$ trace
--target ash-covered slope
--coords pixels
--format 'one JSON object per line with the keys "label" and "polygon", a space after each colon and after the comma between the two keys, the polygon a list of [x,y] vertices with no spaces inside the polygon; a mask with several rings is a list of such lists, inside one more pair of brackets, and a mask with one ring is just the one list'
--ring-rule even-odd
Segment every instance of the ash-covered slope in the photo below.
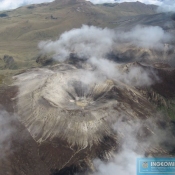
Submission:
{"label": "ash-covered slope", "polygon": [[[161,64],[153,66],[145,66],[139,63],[115,65],[116,75],[120,72],[121,80],[117,76],[111,77],[107,76],[106,72],[100,71],[92,65],[90,67],[81,62],[68,64],[63,63],[53,66],[29,70],[28,71],[14,77],[16,86],[6,88],[0,92],[2,96],[0,103],[10,112],[14,112],[12,105],[19,116],[15,119],[12,114],[7,117],[13,118],[12,125],[15,128],[11,136],[10,152],[6,153],[0,164],[0,174],[21,175],[25,173],[27,175],[39,175],[43,174],[48,175],[73,175],[77,172],[91,171],[92,175],[96,168],[94,164],[93,160],[97,158],[110,161],[110,157],[119,156],[123,149],[123,144],[127,141],[131,142],[127,148],[130,149],[134,142],[133,151],[139,155],[162,156],[170,156],[173,154],[174,144],[173,140],[174,136],[172,131],[174,126],[165,114],[157,113],[156,106],[163,96],[172,88],[173,78],[167,79],[163,76],[167,73],[170,77],[174,77],[174,69]],[[150,79],[144,78],[144,83],[153,80],[153,83],[142,86],[139,75],[143,78],[149,76]],[[165,91],[157,91],[163,86],[166,81],[166,87]]]}
{"label": "ash-covered slope", "polygon": [[[33,72],[28,72],[17,76],[17,84],[19,87],[19,93],[17,99],[17,111],[21,119],[22,123],[26,126],[33,137],[37,142],[41,143],[45,141],[51,141],[57,138],[65,139],[71,146],[77,145],[81,148],[85,148],[85,147],[100,143],[104,137],[108,137],[113,134],[111,131],[109,122],[114,116],[119,102],[124,96],[128,96],[127,100],[134,98],[134,102],[132,106],[127,106],[126,113],[130,114],[132,118],[136,117],[142,117],[147,118],[150,114],[149,112],[150,104],[135,90],[126,85],[118,84],[114,81],[103,77],[96,77],[93,71],[87,72],[83,70],[78,70],[74,68],[69,70],[69,66],[67,65],[64,71],[60,70],[62,66],[59,67],[55,66],[53,71],[46,70],[42,69],[36,70]],[[101,80],[87,80],[88,73],[95,78],[103,79]],[[117,109],[121,111],[122,106]],[[141,109],[145,105],[145,110]],[[146,109],[147,105],[149,109]]]}
{"label": "ash-covered slope", "polygon": [[[19,147],[19,143],[18,139],[14,142],[19,150],[6,159],[8,164],[9,160],[13,166],[8,170],[13,174],[15,170],[19,174],[23,173],[21,167],[26,174],[30,174],[33,166],[32,159],[37,159],[39,165],[45,164],[45,169],[52,174],[74,174],[75,172],[94,171],[93,160],[97,158],[108,160],[121,149],[126,136],[125,136],[128,126],[135,127],[135,135],[137,142],[137,153],[148,155],[170,155],[173,148],[173,143],[163,137],[162,133],[168,133],[173,137],[169,132],[172,127],[166,117],[156,113],[156,107],[150,101],[149,97],[144,95],[145,88],[131,86],[130,82],[120,79],[106,77],[105,72],[96,72],[92,66],[91,69],[84,69],[71,65],[62,63],[57,65],[45,68],[31,70],[19,75],[15,77],[15,83],[18,89],[17,95],[13,101],[19,119],[29,132],[31,136],[25,134],[20,136],[21,140],[25,136],[27,140],[22,142]],[[131,70],[141,70],[142,76],[146,73],[150,71],[149,75],[158,85],[157,79],[154,74],[157,70],[150,67],[145,67],[141,64],[135,63],[116,67],[116,71],[119,69],[122,74],[132,74]],[[22,162],[27,153],[19,151],[22,149],[29,150],[26,144],[30,144],[32,137],[35,141],[35,146],[32,145],[31,157],[26,164]],[[33,174],[39,175],[38,166],[34,169]],[[19,162],[14,162],[17,153],[20,158]],[[130,81],[138,82],[137,75],[135,79],[131,78]],[[119,131],[116,131],[114,124],[118,126]],[[38,154],[34,154],[35,149],[38,149]],[[4,164],[1,171],[4,172]],[[137,126],[132,126],[134,122]],[[92,77],[96,78],[93,81]],[[17,131],[22,126],[18,127]],[[131,134],[130,138],[134,137]]]}
{"label": "ash-covered slope", "polygon": [[[92,147],[93,144],[97,144],[101,142],[104,137],[108,137],[112,134],[109,126],[104,120],[109,112],[112,104],[108,104],[108,102],[104,97],[110,92],[113,87],[113,83],[107,81],[103,83],[93,84],[88,84],[79,80],[76,70],[69,70],[61,71],[57,70],[54,72],[40,69],[33,73],[35,78],[34,82],[28,80],[24,83],[24,81],[21,85],[21,81],[29,74],[31,76],[30,72],[20,76],[18,76],[20,85],[25,86],[20,88],[20,92],[19,94],[17,106],[18,112],[21,117],[21,120],[28,129],[31,134],[37,142],[41,143],[45,141],[51,141],[57,138],[61,138],[67,141],[70,145],[74,146],[76,145],[81,148],[85,148],[88,146]],[[24,92],[26,86],[30,88]],[[109,108],[108,112],[103,109]],[[40,79],[40,83],[36,81]]]}

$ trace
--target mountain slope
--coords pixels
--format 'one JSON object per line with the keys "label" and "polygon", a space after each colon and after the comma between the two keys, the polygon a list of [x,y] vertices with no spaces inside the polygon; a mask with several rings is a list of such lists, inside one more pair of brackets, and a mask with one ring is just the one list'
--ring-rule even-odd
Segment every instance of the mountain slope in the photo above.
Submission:
{"label": "mountain slope", "polygon": [[0,18],[0,55],[1,59],[6,54],[13,56],[20,62],[21,67],[29,67],[35,64],[31,59],[38,54],[37,45],[40,40],[54,39],[62,33],[67,30],[80,27],[84,24],[105,27],[109,27],[114,28],[118,26],[116,22],[122,17],[142,15],[146,15],[155,14],[155,6],[150,5],[146,5],[138,2],[134,3],[128,3],[116,4],[112,7],[105,5],[94,5],[89,2],[85,2],[84,0],[78,0],[74,1],[70,0],[65,1],[61,0],[56,0],[55,2],[35,5],[30,5],[25,7],[21,7],[15,10],[3,12]]}

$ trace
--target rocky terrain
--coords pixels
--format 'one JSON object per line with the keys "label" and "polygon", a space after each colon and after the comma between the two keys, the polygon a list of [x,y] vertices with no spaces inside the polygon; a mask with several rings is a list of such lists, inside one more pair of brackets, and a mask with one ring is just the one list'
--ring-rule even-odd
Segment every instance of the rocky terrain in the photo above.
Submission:
{"label": "rocky terrain", "polygon": [[[11,136],[10,153],[9,149],[1,161],[1,174],[29,174],[34,174],[38,175],[43,174],[51,174],[55,175],[64,174],[73,174],[76,172],[83,172],[88,171],[91,175],[96,170],[92,161],[96,158],[103,160],[109,160],[113,154],[120,151],[123,140],[127,136],[124,129],[130,123],[141,121],[137,133],[137,152],[141,154],[156,156],[172,156],[174,153],[174,142],[168,141],[166,136],[161,138],[161,144],[153,141],[148,145],[143,147],[143,144],[148,142],[152,138],[158,138],[160,132],[164,132],[171,131],[170,137],[173,137],[174,125],[168,115],[164,115],[157,113],[157,105],[163,106],[167,106],[167,100],[173,99],[174,91],[174,69],[165,65],[156,65],[153,67],[146,66],[136,63],[122,65],[121,69],[125,72],[132,67],[141,67],[146,70],[151,69],[157,72],[161,80],[150,87],[135,87],[129,86],[125,83],[109,79],[103,80],[97,84],[92,82],[88,82],[79,75],[83,70],[72,65],[68,64],[60,64],[46,68],[34,69],[14,77],[16,82],[14,86],[7,88],[1,90],[1,103],[9,113],[6,117],[12,118],[9,125],[13,126],[14,132]],[[117,132],[111,128],[113,123],[117,123],[121,121],[123,126],[121,132]],[[14,109],[20,117],[13,117]],[[167,73],[169,78],[165,78]]]}
{"label": "rocky terrain", "polygon": [[100,175],[99,163],[104,167],[115,159],[119,158],[118,166],[120,167],[120,158],[127,156],[133,166],[134,158],[141,156],[149,156],[156,157],[160,156],[171,157],[175,154],[175,82],[174,41],[173,37],[174,31],[174,14],[157,13],[155,5],[146,5],[139,2],[131,3],[93,5],[92,3],[81,0],[57,0],[53,2],[23,7],[10,11],[0,13],[0,57],[0,134],[0,175],[73,175],[77,174]]}

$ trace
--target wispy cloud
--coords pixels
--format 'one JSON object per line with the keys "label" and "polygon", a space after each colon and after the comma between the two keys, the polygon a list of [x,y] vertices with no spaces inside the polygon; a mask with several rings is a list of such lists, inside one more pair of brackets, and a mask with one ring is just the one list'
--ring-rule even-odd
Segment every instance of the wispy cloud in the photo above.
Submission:
{"label": "wispy cloud", "polygon": [[6,111],[0,106],[0,160],[5,158],[6,156],[10,154],[12,150],[11,151],[11,146],[12,136],[16,131],[16,129],[14,125],[16,117],[17,116],[13,115],[10,114]]}
{"label": "wispy cloud", "polygon": [[172,35],[169,33],[163,30],[161,27],[157,26],[142,26],[138,25],[130,30],[131,31],[125,32],[117,32],[117,38],[122,42],[128,43],[127,42],[131,43],[137,47],[143,48],[150,49],[162,50],[164,48],[164,44],[167,43],[169,43],[172,39]]}
{"label": "wispy cloud", "polygon": [[[108,162],[104,162],[98,159],[94,161],[96,170],[98,170],[92,175],[107,175],[105,174],[112,175],[116,174],[125,175],[132,175],[136,174],[136,169],[137,167],[136,162],[137,158],[144,157],[146,153],[147,154],[150,155],[154,152],[154,154],[158,154],[159,155],[161,151],[164,147],[159,145],[162,145],[162,143],[174,144],[174,140],[169,139],[173,137],[168,127],[163,129],[162,129],[156,124],[155,124],[158,119],[159,118],[150,118],[146,120],[142,121],[137,119],[134,121],[123,122],[121,117],[113,126],[114,130],[118,133],[119,137],[121,136],[121,148],[119,152],[115,154],[114,155]],[[138,137],[141,137],[144,132],[146,128],[148,134],[144,135],[144,140]],[[157,115],[156,117],[161,116],[160,114],[155,114]],[[153,151],[153,149],[156,149],[156,151]],[[122,115],[126,117],[124,114]]]}
{"label": "wispy cloud", "polygon": [[39,47],[42,53],[46,54],[47,53],[52,53],[54,58],[59,61],[64,61],[69,58],[71,53],[76,53],[78,57],[83,58],[91,58],[93,57],[98,58],[102,58],[106,57],[106,55],[110,53],[118,47],[122,47],[126,44],[134,45],[135,47],[140,48],[152,49],[161,50],[164,48],[164,44],[170,43],[172,39],[172,35],[165,31],[161,27],[155,26],[137,26],[129,31],[125,32],[121,31],[117,31],[106,28],[104,29],[93,26],[90,27],[85,25],[78,29],[73,29],[62,34],[58,40],[54,41],[43,41],[39,43]]}
{"label": "wispy cloud", "polygon": [[103,74],[109,78],[116,79],[130,85],[135,86],[144,86],[153,84],[154,82],[150,77],[156,77],[153,71],[147,71],[141,68],[136,67],[129,69],[127,73],[120,71],[118,65],[113,62],[108,60],[108,55],[120,46],[121,48],[125,43],[129,43],[129,44],[139,48],[151,48],[161,50],[164,48],[164,44],[171,39],[170,35],[163,30],[162,28],[158,27],[146,27],[138,26],[134,28],[129,32],[125,32],[117,31],[106,28],[104,29],[93,26],[87,26],[85,25],[78,29],[73,29],[62,34],[58,40],[54,41],[43,41],[38,44],[42,54],[51,54],[53,58],[57,61],[62,62],[70,59],[70,55],[73,53],[79,58],[87,61],[87,63],[95,67],[97,71]]}

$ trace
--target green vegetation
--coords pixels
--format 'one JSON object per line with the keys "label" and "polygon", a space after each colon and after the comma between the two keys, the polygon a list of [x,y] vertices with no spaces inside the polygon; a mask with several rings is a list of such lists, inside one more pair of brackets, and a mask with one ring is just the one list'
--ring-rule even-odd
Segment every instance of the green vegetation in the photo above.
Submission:
{"label": "green vegetation", "polygon": [[4,79],[4,75],[1,75],[0,73],[0,86],[2,84]]}
{"label": "green vegetation", "polygon": [[168,107],[161,105],[162,106],[158,106],[158,110],[163,112],[167,114],[171,120],[175,121],[175,101],[174,100],[168,104]]}
{"label": "green vegetation", "polygon": [[1,18],[6,17],[7,17],[9,16],[5,13],[1,13],[0,16]]}
{"label": "green vegetation", "polygon": [[175,120],[175,104],[174,104],[170,106],[167,110],[169,117],[173,120]]}
{"label": "green vegetation", "polygon": [[112,7],[116,6],[116,4],[106,3],[104,3],[103,6]]}

